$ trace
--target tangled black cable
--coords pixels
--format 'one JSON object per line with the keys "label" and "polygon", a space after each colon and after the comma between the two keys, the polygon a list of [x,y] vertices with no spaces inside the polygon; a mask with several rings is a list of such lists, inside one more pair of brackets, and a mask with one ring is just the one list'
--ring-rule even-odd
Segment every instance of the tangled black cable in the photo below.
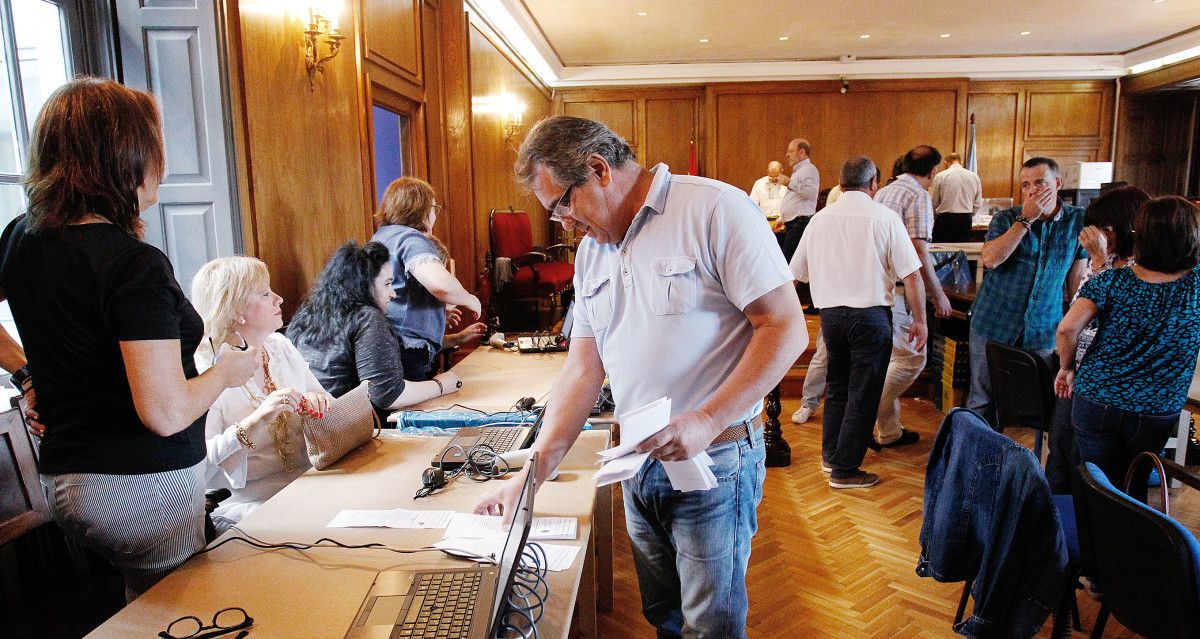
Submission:
{"label": "tangled black cable", "polygon": [[[408,549],[398,549],[379,543],[355,544],[347,544],[331,538],[323,537],[311,543],[294,541],[274,542],[268,542],[254,536],[235,525],[230,529],[237,531],[240,535],[228,537],[195,553],[197,555],[208,553],[230,542],[236,541],[241,542],[253,547],[263,549],[288,549],[300,551],[323,548],[358,549],[371,549],[384,550],[399,554],[410,554],[422,552],[442,552],[443,549],[430,546]],[[472,555],[473,558],[494,562],[494,558]]]}
{"label": "tangled black cable", "polygon": [[[444,475],[439,483],[423,486],[414,494],[414,500],[427,497],[448,484],[452,479],[464,475],[474,481],[482,482],[505,475],[513,470],[507,462],[492,447],[482,444],[478,444],[466,449],[458,445],[450,446],[445,449],[440,457],[436,468],[443,468],[448,455],[455,451],[464,458],[464,464]],[[501,422],[491,425],[501,425],[514,422]]]}
{"label": "tangled black cable", "polygon": [[549,586],[545,578],[548,570],[548,561],[544,550],[538,543],[527,543],[513,578],[513,585],[504,602],[505,610],[502,614],[500,625],[497,631],[497,637],[502,639],[514,635],[523,639],[538,639],[538,624],[550,595]]}

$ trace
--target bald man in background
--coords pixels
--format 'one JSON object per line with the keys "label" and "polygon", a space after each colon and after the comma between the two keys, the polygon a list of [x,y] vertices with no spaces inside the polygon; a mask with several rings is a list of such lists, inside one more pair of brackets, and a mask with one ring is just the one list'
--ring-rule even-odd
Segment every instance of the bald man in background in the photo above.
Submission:
{"label": "bald man in background", "polygon": [[751,199],[763,212],[767,219],[773,222],[780,216],[782,201],[787,190],[788,176],[784,174],[782,164],[777,161],[772,161],[768,164],[767,175],[760,178],[755,182],[750,193]]}

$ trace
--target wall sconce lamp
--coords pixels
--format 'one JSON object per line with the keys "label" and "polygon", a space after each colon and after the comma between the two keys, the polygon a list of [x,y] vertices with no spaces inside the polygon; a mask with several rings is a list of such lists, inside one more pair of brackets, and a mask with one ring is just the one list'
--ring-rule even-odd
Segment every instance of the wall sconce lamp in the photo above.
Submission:
{"label": "wall sconce lamp", "polygon": [[[340,33],[337,24],[336,7],[330,7],[320,8],[310,5],[308,10],[309,18],[308,25],[304,32],[305,40],[307,74],[311,91],[315,90],[314,77],[316,72],[324,72],[324,64],[335,57],[339,53],[342,42],[346,37]],[[324,57],[320,53],[320,45],[323,40],[328,52]]]}
{"label": "wall sconce lamp", "polygon": [[512,147],[512,142],[520,132],[523,122],[523,114],[526,107],[516,96],[501,92],[500,95],[475,97],[472,101],[472,110],[478,114],[494,114],[498,115],[504,142],[507,146]]}
{"label": "wall sconce lamp", "polygon": [[848,92],[850,87],[848,79],[844,76],[840,76],[841,82],[840,93],[845,94]]}

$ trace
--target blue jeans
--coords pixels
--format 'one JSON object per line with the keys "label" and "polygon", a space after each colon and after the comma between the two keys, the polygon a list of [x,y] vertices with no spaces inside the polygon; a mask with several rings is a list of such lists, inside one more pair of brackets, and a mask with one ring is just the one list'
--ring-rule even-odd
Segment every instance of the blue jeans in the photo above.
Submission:
{"label": "blue jeans", "polygon": [[1100,467],[1113,485],[1124,489],[1127,470],[1137,454],[1147,451],[1157,453],[1161,451],[1179,423],[1179,413],[1159,414],[1146,414],[1133,412],[1097,402],[1075,393],[1072,403],[1072,423],[1075,429],[1076,441],[1080,462],[1091,462]]}
{"label": "blue jeans", "polygon": [[760,428],[748,439],[711,446],[706,450],[714,462],[712,469],[719,483],[715,490],[686,492],[674,491],[660,461],[650,460],[636,476],[622,483],[627,526],[646,619],[657,628],[659,638],[692,637],[745,638],[747,610],[746,571],[751,550],[751,539],[758,530],[756,509],[761,500],[765,468],[763,434]]}
{"label": "blue jeans", "polygon": [[404,379],[410,381],[427,381],[433,378],[434,374],[436,355],[426,348],[417,348],[401,347],[401,362],[404,374]]}
{"label": "blue jeans", "polygon": [[826,400],[822,426],[823,430],[822,451],[823,460],[832,468],[832,478],[841,479],[853,476],[857,473],[865,455],[877,417],[893,345],[892,308],[881,306],[868,308],[834,307],[820,309],[822,331],[828,354]]}

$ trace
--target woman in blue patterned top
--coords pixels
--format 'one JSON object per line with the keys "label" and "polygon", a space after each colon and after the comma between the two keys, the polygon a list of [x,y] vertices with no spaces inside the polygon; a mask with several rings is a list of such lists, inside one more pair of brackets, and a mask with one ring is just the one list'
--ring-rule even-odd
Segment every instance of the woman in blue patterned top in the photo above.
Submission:
{"label": "woman in blue patterned top", "polygon": [[480,300],[463,287],[447,268],[448,254],[444,246],[431,232],[441,205],[436,203],[433,188],[418,178],[403,177],[391,182],[374,217],[380,227],[371,240],[385,246],[389,251],[394,274],[393,287],[396,295],[388,304],[386,314],[402,345],[402,363],[406,378],[415,382],[433,379],[435,355],[444,347],[456,347],[481,337],[487,326],[477,321],[457,333],[447,334],[447,308],[460,309],[451,313],[452,317],[465,313],[467,321],[480,317],[481,311]]}
{"label": "woman in blue patterned top", "polygon": [[[1133,457],[1143,451],[1160,451],[1177,425],[1195,368],[1200,339],[1200,209],[1183,198],[1171,196],[1152,200],[1139,211],[1135,224],[1135,252],[1132,266],[1102,272],[1089,280],[1057,330],[1057,349],[1062,366],[1055,381],[1055,392],[1062,398],[1073,397],[1072,416],[1081,461],[1095,463],[1119,486]],[[1095,318],[1099,326],[1094,342],[1075,371],[1078,335]]]}

